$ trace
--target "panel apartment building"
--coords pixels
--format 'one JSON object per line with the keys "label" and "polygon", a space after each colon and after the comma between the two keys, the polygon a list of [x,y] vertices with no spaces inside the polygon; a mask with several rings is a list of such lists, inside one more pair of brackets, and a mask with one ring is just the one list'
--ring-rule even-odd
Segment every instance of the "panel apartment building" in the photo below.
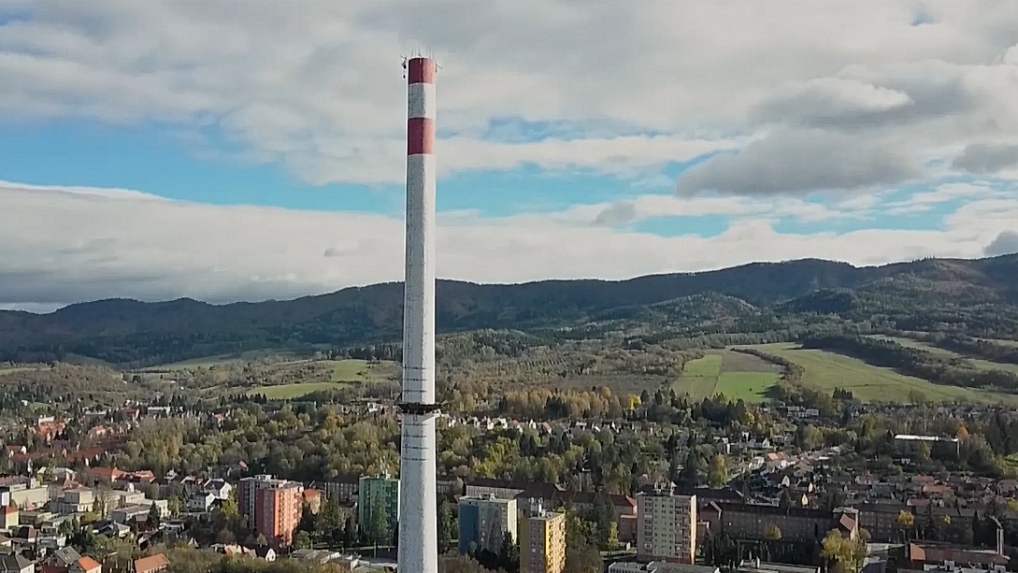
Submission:
{"label": "panel apartment building", "polygon": [[248,527],[264,537],[275,545],[287,546],[291,543],[293,533],[301,520],[303,498],[302,494],[303,486],[296,482],[274,478],[265,474],[242,479],[238,489],[238,503],[240,510],[247,520]]}
{"label": "panel apartment building", "polygon": [[669,489],[650,492],[641,493],[636,496],[638,521],[637,528],[637,560],[642,562],[655,561],[664,561],[674,563],[695,564],[697,531],[697,499],[695,495],[676,495]]}
{"label": "panel apartment building", "polygon": [[523,516],[520,516],[518,538],[520,550],[520,573],[562,573],[565,566],[566,540],[566,519],[564,513],[546,512],[540,500],[529,500]]}
{"label": "panel apartment building", "polygon": [[507,533],[515,541],[517,537],[517,499],[501,499],[490,495],[473,497],[467,496],[461,497],[458,504],[459,526],[459,542],[458,547],[461,554],[467,554],[472,546],[478,549],[487,549],[497,553]]}
{"label": "panel apartment building", "polygon": [[386,475],[379,476],[364,476],[359,479],[358,488],[358,525],[361,531],[370,537],[373,533],[372,529],[374,516],[379,512],[384,512],[387,528],[384,539],[372,540],[382,544],[388,544],[398,531],[399,509],[399,480]]}

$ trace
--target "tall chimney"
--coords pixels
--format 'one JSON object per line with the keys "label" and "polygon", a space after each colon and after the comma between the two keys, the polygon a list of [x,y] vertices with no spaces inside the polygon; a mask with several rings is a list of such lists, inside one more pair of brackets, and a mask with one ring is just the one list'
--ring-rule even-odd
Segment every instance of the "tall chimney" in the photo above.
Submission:
{"label": "tall chimney", "polygon": [[399,528],[397,565],[399,573],[438,573],[436,465],[436,421],[439,406],[435,403],[435,266],[436,169],[434,152],[436,107],[435,62],[428,58],[416,57],[407,61],[408,95],[408,121],[406,195],[405,284],[401,413],[402,419]]}

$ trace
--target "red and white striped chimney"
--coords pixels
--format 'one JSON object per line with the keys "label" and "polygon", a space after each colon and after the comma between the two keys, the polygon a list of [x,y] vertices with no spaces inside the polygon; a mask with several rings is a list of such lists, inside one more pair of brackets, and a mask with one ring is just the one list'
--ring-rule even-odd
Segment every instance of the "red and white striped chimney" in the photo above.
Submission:
{"label": "red and white striped chimney", "polygon": [[408,61],[408,123],[406,193],[406,251],[403,349],[401,462],[399,504],[399,538],[397,564],[399,573],[438,573],[436,465],[437,456],[436,425],[438,406],[435,402],[435,229],[436,205],[435,120],[436,114],[435,61],[417,56]]}

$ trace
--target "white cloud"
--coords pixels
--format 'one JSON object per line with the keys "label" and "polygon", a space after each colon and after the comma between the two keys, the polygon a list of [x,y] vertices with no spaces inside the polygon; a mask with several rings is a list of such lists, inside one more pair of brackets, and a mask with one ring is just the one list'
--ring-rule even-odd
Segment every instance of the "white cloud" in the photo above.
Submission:
{"label": "white cloud", "polygon": [[[402,278],[403,227],[400,219],[362,214],[305,212],[261,207],[224,207],[163,200],[117,191],[24,187],[9,183],[0,185],[0,204],[4,205],[5,225],[0,226],[0,305],[43,308],[56,304],[116,296],[158,301],[184,296],[213,301],[285,298]],[[820,257],[867,265],[933,255],[976,258],[1002,233],[1018,227],[1018,201],[997,199],[973,202],[952,215],[943,231],[864,230],[847,233],[790,234],[776,232],[769,221],[779,214],[811,209],[801,202],[778,203],[767,212],[760,203],[738,198],[682,200],[650,197],[634,201],[637,217],[669,213],[729,213],[743,216],[724,233],[711,239],[692,234],[669,238],[590,224],[597,215],[596,207],[549,214],[486,219],[470,212],[440,217],[438,274],[443,277],[489,282],[514,282],[552,277],[567,278],[590,277],[623,278],[646,273],[714,269],[748,262]]]}
{"label": "white cloud", "polygon": [[[205,0],[198,6],[163,0],[141,2],[40,0],[0,6],[5,22],[0,28],[0,114],[13,118],[80,117],[130,124],[158,122],[194,134],[213,126],[246,151],[245,159],[282,162],[310,183],[397,181],[402,163],[405,108],[398,56],[417,43],[430,47],[441,60],[439,122],[444,133],[459,134],[443,143],[443,172],[536,164],[549,169],[654,170],[663,163],[741,144],[760,135],[754,121],[860,130],[897,121],[912,126],[898,133],[858,133],[848,143],[853,157],[866,156],[885,143],[922,157],[1015,128],[1014,35],[1018,12],[1005,0],[923,6],[923,26],[913,26],[919,12],[910,2],[884,2],[861,9],[852,1],[782,4],[764,12],[742,5],[702,1],[530,0],[479,2],[472,0],[295,0],[246,0],[242,11],[232,0]],[[489,121],[508,118],[537,122],[572,122],[598,133],[534,144],[500,142],[487,132]]]}

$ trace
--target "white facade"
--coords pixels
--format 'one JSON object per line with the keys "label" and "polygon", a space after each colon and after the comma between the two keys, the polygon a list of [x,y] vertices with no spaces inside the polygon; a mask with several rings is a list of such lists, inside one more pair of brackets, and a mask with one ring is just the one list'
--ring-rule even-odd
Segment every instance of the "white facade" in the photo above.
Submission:
{"label": "white facade", "polygon": [[638,520],[637,541],[637,555],[639,560],[661,560],[691,564],[695,562],[696,548],[696,529],[697,517],[696,496],[675,495],[669,492],[655,492],[636,495]]}

